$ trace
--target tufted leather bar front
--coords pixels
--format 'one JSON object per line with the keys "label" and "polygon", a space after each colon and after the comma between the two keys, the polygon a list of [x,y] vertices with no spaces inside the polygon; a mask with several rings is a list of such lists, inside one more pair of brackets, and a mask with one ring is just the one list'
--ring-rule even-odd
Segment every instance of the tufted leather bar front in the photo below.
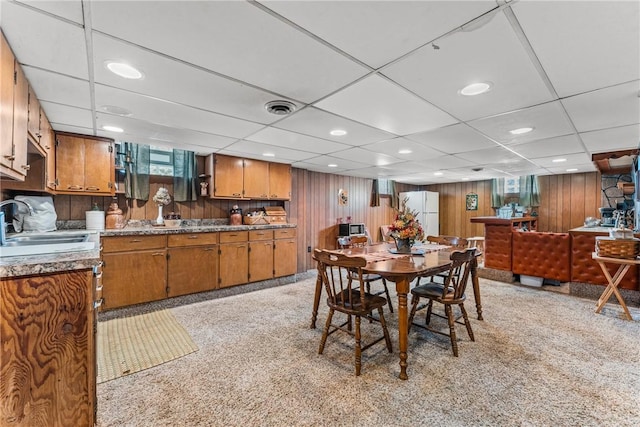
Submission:
{"label": "tufted leather bar front", "polygon": [[[597,262],[592,259],[592,254],[595,250],[595,236],[606,234],[588,233],[579,233],[571,232],[571,236],[572,240],[571,245],[572,249],[571,268],[571,281],[575,282],[606,285],[607,282],[602,271]],[[619,287],[626,289],[638,289],[638,267],[632,266],[623,279]],[[618,266],[613,264],[607,267],[612,277]]]}
{"label": "tufted leather bar front", "polygon": [[511,269],[512,245],[511,228],[510,224],[506,226],[500,225],[485,225],[485,266],[489,268],[510,271]]}
{"label": "tufted leather bar front", "polygon": [[514,274],[521,274],[557,280],[561,282],[567,282],[571,280],[571,239],[569,233],[535,232],[512,231],[512,270]]}

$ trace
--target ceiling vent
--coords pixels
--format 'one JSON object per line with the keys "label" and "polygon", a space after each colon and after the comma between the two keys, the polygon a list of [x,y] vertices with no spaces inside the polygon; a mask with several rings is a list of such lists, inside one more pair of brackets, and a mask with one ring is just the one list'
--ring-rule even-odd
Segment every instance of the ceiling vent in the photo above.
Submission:
{"label": "ceiling vent", "polygon": [[282,100],[277,100],[269,102],[265,105],[266,110],[270,113],[277,115],[286,115],[290,114],[296,110],[296,105],[291,102]]}

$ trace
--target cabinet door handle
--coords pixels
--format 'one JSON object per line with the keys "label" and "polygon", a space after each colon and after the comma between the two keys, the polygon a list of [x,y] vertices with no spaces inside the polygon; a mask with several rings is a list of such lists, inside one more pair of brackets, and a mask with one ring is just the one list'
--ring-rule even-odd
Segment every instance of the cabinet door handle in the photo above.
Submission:
{"label": "cabinet door handle", "polygon": [[235,197],[239,197],[242,195],[239,193],[233,193],[233,196]]}
{"label": "cabinet door handle", "polygon": [[164,253],[160,252],[156,252],[158,253],[153,253],[152,256],[164,256]]}
{"label": "cabinet door handle", "polygon": [[99,300],[94,301],[94,309],[100,308],[104,301],[104,298],[97,299]]}
{"label": "cabinet door handle", "polygon": [[6,155],[4,156],[7,160],[12,161],[16,160],[15,159],[15,156],[11,155]]}
{"label": "cabinet door handle", "polygon": [[205,248],[204,251],[213,251],[216,249],[212,247],[209,248]]}
{"label": "cabinet door handle", "polygon": [[89,191],[98,191],[101,189],[98,187],[93,186],[91,187],[87,187],[86,190]]}
{"label": "cabinet door handle", "polygon": [[30,170],[30,165],[21,165],[21,167],[22,169],[27,171]]}
{"label": "cabinet door handle", "polygon": [[69,190],[82,190],[83,188],[82,186],[76,185],[71,185],[66,188]]}

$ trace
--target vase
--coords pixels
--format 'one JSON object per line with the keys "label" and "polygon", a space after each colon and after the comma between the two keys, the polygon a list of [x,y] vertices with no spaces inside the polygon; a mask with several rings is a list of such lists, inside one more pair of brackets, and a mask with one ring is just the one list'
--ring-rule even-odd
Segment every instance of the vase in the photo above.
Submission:
{"label": "vase", "polygon": [[399,253],[411,253],[411,248],[413,243],[411,239],[402,239],[396,238],[395,241],[398,254]]}
{"label": "vase", "polygon": [[163,211],[163,205],[158,205],[158,216],[155,223],[159,225],[164,224]]}

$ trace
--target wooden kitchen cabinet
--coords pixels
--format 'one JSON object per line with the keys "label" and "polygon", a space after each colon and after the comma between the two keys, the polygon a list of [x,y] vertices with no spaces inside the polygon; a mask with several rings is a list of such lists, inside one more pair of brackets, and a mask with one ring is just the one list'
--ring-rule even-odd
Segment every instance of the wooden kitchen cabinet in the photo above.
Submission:
{"label": "wooden kitchen cabinet", "polygon": [[296,274],[297,270],[297,249],[296,228],[288,228],[284,229],[274,229],[274,277],[281,277]]}
{"label": "wooden kitchen cabinet", "polygon": [[219,287],[221,288],[248,283],[249,281],[249,252],[248,231],[226,231],[219,233]]}
{"label": "wooden kitchen cabinet", "polygon": [[291,198],[292,183],[291,178],[291,165],[282,163],[270,163],[269,168],[269,199],[284,200],[290,200]]}
{"label": "wooden kitchen cabinet", "polygon": [[167,294],[167,268],[166,235],[155,235],[153,236],[108,236],[102,238],[103,254],[103,309],[109,309],[158,300],[166,298]]}
{"label": "wooden kitchen cabinet", "polygon": [[243,179],[244,183],[243,194],[245,198],[258,199],[268,199],[269,195],[269,162],[250,159],[244,159]]}
{"label": "wooden kitchen cabinet", "polygon": [[96,393],[96,360],[95,343],[94,276],[91,269],[85,269],[25,277],[3,278],[0,282],[0,327],[2,343],[0,370],[0,426],[73,426],[86,427],[93,426],[95,421]]}
{"label": "wooden kitchen cabinet", "polygon": [[28,137],[32,139],[35,143],[40,144],[41,134],[41,107],[35,92],[30,84],[28,87],[28,126],[27,124]]}
{"label": "wooden kitchen cabinet", "polygon": [[274,255],[273,240],[274,234],[272,229],[262,229],[258,230],[249,230],[249,281],[252,282],[267,280],[273,278],[274,272],[273,266],[275,261],[273,259]]}
{"label": "wooden kitchen cabinet", "polygon": [[218,267],[218,233],[194,233],[186,234],[168,235],[168,250],[167,280],[168,286],[167,296],[171,297],[199,292],[212,290],[217,288]]}
{"label": "wooden kitchen cabinet", "polygon": [[221,155],[211,155],[209,161],[213,163],[213,173],[211,174],[213,181],[209,186],[214,190],[211,192],[212,197],[225,198],[242,198],[244,189],[244,170],[243,159],[239,158]]}
{"label": "wooden kitchen cabinet", "polygon": [[115,178],[113,140],[107,138],[93,137],[64,133],[56,133],[56,164],[57,194],[109,195],[115,195]]}
{"label": "wooden kitchen cabinet", "polygon": [[23,181],[29,168],[27,161],[27,137],[28,115],[28,82],[19,64],[15,58],[3,34],[0,43],[0,86],[0,176]]}

